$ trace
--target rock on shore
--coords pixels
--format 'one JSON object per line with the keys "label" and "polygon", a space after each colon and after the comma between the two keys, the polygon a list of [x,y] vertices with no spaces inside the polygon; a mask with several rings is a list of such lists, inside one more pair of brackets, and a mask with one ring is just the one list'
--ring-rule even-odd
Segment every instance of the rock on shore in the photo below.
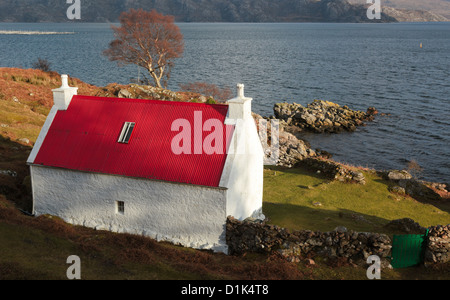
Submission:
{"label": "rock on shore", "polygon": [[[310,146],[308,142],[299,138],[291,132],[287,132],[285,127],[280,123],[278,135],[278,144],[274,145],[278,147],[278,158],[276,162],[276,165],[290,168],[307,158],[320,156],[320,153],[310,148]],[[263,147],[267,158],[273,155],[272,150],[272,146],[267,145],[272,143],[271,130],[271,122],[260,115],[253,113],[253,117],[260,133],[260,138],[262,139],[267,138],[268,142],[262,141]],[[263,128],[260,128],[261,124],[259,123],[264,119],[266,119],[266,137],[261,136]],[[273,162],[268,164],[272,164]]]}
{"label": "rock on shore", "polygon": [[296,126],[302,129],[318,133],[336,133],[344,131],[355,131],[358,126],[364,125],[364,122],[373,120],[375,115],[378,113],[376,109],[372,107],[365,112],[352,110],[345,106],[341,106],[332,102],[321,100],[316,100],[305,107],[296,103],[279,103],[275,104],[274,109],[275,117],[280,120],[281,120],[288,126]]}
{"label": "rock on shore", "polygon": [[448,196],[447,184],[426,182],[415,178],[406,170],[391,170],[389,171],[379,171],[379,174],[385,179],[390,181],[392,185],[388,188],[391,192],[402,195],[406,194],[417,200],[428,201],[437,201],[446,200],[450,199]]}

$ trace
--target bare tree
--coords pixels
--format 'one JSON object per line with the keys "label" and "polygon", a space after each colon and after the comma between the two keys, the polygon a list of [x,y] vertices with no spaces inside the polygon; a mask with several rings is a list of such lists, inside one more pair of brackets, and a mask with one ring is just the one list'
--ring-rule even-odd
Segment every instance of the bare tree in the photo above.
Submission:
{"label": "bare tree", "polygon": [[111,61],[117,61],[119,65],[131,64],[135,64],[147,70],[154,81],[156,86],[162,88],[167,86],[167,82],[170,77],[170,71],[174,64],[174,60],[182,56],[184,49],[184,45],[183,36],[178,27],[174,22],[174,16],[165,16],[154,10],[147,12],[142,9],[136,10],[132,9],[127,12],[123,12],[119,18],[120,23],[120,27],[112,26],[114,33],[116,39],[111,42],[108,49],[103,52]]}
{"label": "bare tree", "polygon": [[39,57],[37,61],[33,63],[33,68],[36,69],[46,72],[50,72],[51,70],[51,64],[48,60],[40,58]]}

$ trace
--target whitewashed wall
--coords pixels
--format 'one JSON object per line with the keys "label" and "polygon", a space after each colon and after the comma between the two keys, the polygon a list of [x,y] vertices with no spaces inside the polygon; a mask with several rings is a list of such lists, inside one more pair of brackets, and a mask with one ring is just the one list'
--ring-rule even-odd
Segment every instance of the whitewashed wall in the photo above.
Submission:
{"label": "whitewashed wall", "polygon": [[[226,189],[195,186],[98,174],[87,173],[36,166],[31,166],[34,203],[34,213],[38,216],[44,214],[59,216],[67,222],[76,225],[122,233],[124,232],[148,236],[159,241],[167,241],[198,249],[209,249],[219,252],[227,253],[226,239]],[[125,201],[125,215],[118,214],[116,210],[116,201]]]}
{"label": "whitewashed wall", "polygon": [[230,145],[227,158],[221,180],[219,186],[228,188],[227,197],[227,215],[235,217],[236,219],[243,220],[250,217],[264,219],[265,217],[262,212],[263,200],[264,152],[252,112],[252,98],[244,97],[244,84],[237,84],[237,97],[228,101],[229,107],[229,111],[225,124],[234,125],[235,129]]}
{"label": "whitewashed wall", "polygon": [[235,133],[232,139],[230,149],[225,166],[220,186],[228,188],[227,195],[227,215],[242,220],[250,217],[264,219],[265,217],[262,212],[263,201],[264,159],[263,151],[255,123],[253,119],[237,121]]}

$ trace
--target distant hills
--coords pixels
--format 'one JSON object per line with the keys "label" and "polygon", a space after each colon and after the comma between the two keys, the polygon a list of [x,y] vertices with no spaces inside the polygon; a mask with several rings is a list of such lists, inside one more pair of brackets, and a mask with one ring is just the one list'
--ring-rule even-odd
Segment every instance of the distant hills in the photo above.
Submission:
{"label": "distant hills", "polygon": [[[155,9],[165,14],[174,15],[179,22],[353,22],[387,22],[410,21],[420,22],[425,21],[449,21],[438,13],[442,1],[442,12],[447,13],[445,4],[450,6],[450,0],[382,0],[382,4],[392,4],[389,8],[384,8],[380,20],[369,20],[366,13],[369,6],[365,0],[230,0],[99,0],[93,1],[81,0],[81,22],[116,22],[120,13],[131,8],[143,8],[147,10]],[[66,0],[0,0],[0,22],[68,22],[66,12],[70,4],[66,4]],[[428,7],[432,12],[414,10]],[[418,5],[401,6],[410,1]],[[430,5],[422,5],[430,1]],[[398,8],[410,8],[406,10]]]}
{"label": "distant hills", "polygon": [[[383,6],[397,9],[410,10],[418,10],[425,11],[446,17],[448,19],[450,19],[450,0],[380,0]],[[347,0],[353,4],[360,4],[365,2],[365,0]]]}

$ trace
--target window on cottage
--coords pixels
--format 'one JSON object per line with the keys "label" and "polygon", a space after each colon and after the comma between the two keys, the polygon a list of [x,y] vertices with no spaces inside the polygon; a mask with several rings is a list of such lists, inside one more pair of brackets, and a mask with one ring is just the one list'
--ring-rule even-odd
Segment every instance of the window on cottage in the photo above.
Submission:
{"label": "window on cottage", "polygon": [[120,214],[124,215],[125,213],[125,203],[122,201],[117,201],[116,204],[116,210],[118,214]]}
{"label": "window on cottage", "polygon": [[135,126],[135,123],[131,122],[126,122],[124,125],[118,141],[119,143],[128,144],[130,140],[131,136]]}

